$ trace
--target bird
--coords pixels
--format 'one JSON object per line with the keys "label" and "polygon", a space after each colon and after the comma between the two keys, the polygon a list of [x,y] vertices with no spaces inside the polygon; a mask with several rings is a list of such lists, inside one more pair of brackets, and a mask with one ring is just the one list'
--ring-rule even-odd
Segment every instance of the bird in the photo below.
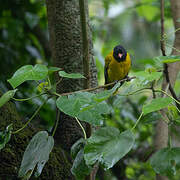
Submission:
{"label": "bird", "polygon": [[[128,53],[122,45],[118,45],[113,48],[113,49],[105,58],[104,74],[105,80],[105,85],[114,82],[116,82],[125,78],[128,78],[128,73],[131,67],[131,61],[129,53]],[[109,86],[105,89],[109,89],[113,87],[112,86]],[[123,83],[122,81],[121,86]]]}

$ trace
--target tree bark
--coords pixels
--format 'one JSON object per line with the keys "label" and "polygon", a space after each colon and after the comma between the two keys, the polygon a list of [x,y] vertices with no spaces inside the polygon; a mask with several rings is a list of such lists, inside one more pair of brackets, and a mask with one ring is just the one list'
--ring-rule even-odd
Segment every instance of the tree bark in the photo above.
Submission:
{"label": "tree bark", "polygon": [[[172,53],[174,55],[180,55],[180,22],[178,21],[180,18],[180,1],[178,0],[171,0],[171,8],[173,19],[175,30],[175,38]],[[169,73],[171,77],[171,83],[175,82],[177,76],[180,70],[180,62],[176,62],[176,63],[169,64]],[[173,145],[180,147],[180,139],[173,134],[172,137],[173,135],[172,141]],[[176,126],[177,132],[180,132],[180,128]]]}
{"label": "tree bark", "polygon": [[[50,43],[53,60],[55,66],[61,68],[65,71],[69,73],[79,73],[83,74],[85,73],[84,69],[87,68],[83,60],[84,54],[83,49],[83,41],[81,21],[80,14],[79,1],[75,0],[47,0],[47,5],[48,25],[50,36]],[[61,112],[60,115],[59,125],[56,130],[55,137],[56,142],[59,143],[64,150],[69,153],[71,147],[80,137],[84,137],[82,131],[75,119]],[[86,26],[88,45],[88,57],[90,64],[90,78],[89,76],[90,87],[94,87],[97,86],[97,73],[95,64],[93,59],[92,42],[91,32],[90,30],[88,12],[88,6],[87,1],[85,5],[86,9],[86,16],[87,26]],[[58,93],[70,92],[82,89],[86,86],[83,79],[79,79],[77,80],[73,79],[69,79],[63,78],[61,82],[56,89]],[[60,78],[57,74],[56,77],[56,81],[58,82]],[[85,128],[87,124],[82,123]]]}
{"label": "tree bark", "polygon": [[[177,52],[177,49],[180,50],[180,30],[176,30],[180,28],[180,23],[177,21],[180,16],[180,1],[178,0],[171,0],[171,6],[172,14],[175,30],[175,38],[173,47],[171,55],[178,55],[180,54],[178,50]],[[164,120],[160,120],[157,125],[156,128],[155,145],[155,149],[158,150],[167,146],[168,140],[168,127],[167,122],[166,124]],[[169,76],[170,83],[172,87],[174,86],[177,76],[178,73],[180,69],[180,63],[178,62],[174,63],[172,63],[167,65],[167,68]],[[168,85],[168,83],[166,78],[164,75],[163,86],[162,84],[162,89],[166,89],[166,88]],[[156,175],[156,180],[166,180],[169,178],[160,175]],[[164,118],[168,118],[166,117],[166,113],[165,111],[161,111],[162,114]]]}

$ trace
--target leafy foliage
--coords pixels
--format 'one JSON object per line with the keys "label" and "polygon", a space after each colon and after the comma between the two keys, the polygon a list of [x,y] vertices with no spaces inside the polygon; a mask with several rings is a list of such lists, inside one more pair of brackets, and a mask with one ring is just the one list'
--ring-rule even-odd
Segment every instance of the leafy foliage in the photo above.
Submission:
{"label": "leafy foliage", "polygon": [[73,117],[76,117],[81,120],[89,123],[95,125],[102,125],[104,117],[103,118],[102,114],[106,114],[110,111],[109,110],[107,103],[103,100],[105,100],[113,94],[119,86],[120,84],[118,83],[117,85],[110,90],[106,90],[106,91],[95,94],[87,92],[80,92],[72,94],[73,95],[63,96],[59,97],[56,102],[58,108],[65,113]]}
{"label": "leafy foliage", "polygon": [[114,166],[114,164],[118,161],[130,151],[134,143],[134,136],[132,132],[130,130],[120,133],[118,129],[111,127],[105,127],[99,129],[87,140],[87,144],[85,146],[85,151],[84,149],[85,157],[84,155],[85,160],[88,165],[92,165],[96,163],[97,162],[101,163],[105,169],[108,169]]}
{"label": "leafy foliage", "polygon": [[33,67],[32,65],[27,65],[22,67],[15,72],[12,78],[7,81],[11,84],[11,85],[14,89],[15,88],[24,82],[28,80],[40,80],[45,79],[48,73],[48,70],[46,66],[44,65],[43,65],[38,64]]}
{"label": "leafy foliage", "polygon": [[28,179],[30,178],[36,166],[36,170],[35,175],[36,177],[40,176],[40,175],[45,164],[48,161],[50,152],[51,152],[54,145],[54,140],[52,136],[48,136],[48,133],[45,131],[40,131],[34,136],[28,145],[24,153],[23,157],[19,171],[19,177],[22,177]]}
{"label": "leafy foliage", "polygon": [[156,172],[156,173],[166,175],[171,177],[176,174],[176,171],[180,169],[180,148],[178,147],[176,148],[165,148],[160,150],[153,155],[150,160],[151,165]]}
{"label": "leafy foliage", "polygon": [[0,107],[1,107],[12,98],[15,94],[17,90],[18,89],[13,89],[15,90],[10,90],[8,91],[0,97]]}
{"label": "leafy foliage", "polygon": [[89,175],[92,169],[92,168],[86,165],[84,158],[84,151],[85,150],[81,149],[76,156],[75,160],[74,161],[73,165],[71,169],[72,174],[75,175],[76,179],[78,180],[82,180],[88,175]]}
{"label": "leafy foliage", "polygon": [[0,130],[0,150],[4,148],[5,146],[9,141],[10,140],[13,127],[13,124],[8,125],[6,128],[7,129],[1,132]]}
{"label": "leafy foliage", "polygon": [[144,105],[142,110],[144,114],[145,115],[151,112],[157,111],[166,107],[174,101],[169,97],[165,97],[167,98],[158,98],[154,99],[149,103],[145,105]]}

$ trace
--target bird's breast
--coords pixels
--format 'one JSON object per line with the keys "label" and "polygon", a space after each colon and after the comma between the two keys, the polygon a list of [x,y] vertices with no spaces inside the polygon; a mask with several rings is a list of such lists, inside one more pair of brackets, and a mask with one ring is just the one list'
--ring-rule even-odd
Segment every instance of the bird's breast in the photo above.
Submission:
{"label": "bird's breast", "polygon": [[109,65],[108,73],[109,81],[112,82],[114,81],[123,79],[128,74],[131,64],[130,60],[126,59],[126,60],[121,62],[117,62],[117,61],[113,59]]}

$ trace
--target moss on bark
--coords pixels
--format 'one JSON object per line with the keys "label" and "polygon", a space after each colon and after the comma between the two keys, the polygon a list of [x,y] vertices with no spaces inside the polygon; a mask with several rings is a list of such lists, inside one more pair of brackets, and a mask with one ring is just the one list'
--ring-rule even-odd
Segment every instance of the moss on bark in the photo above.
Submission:
{"label": "moss on bark", "polygon": [[[23,154],[30,140],[33,136],[35,133],[39,131],[39,129],[36,129],[31,126],[29,126],[17,134],[13,135],[12,136],[10,140],[6,145],[0,152],[0,180],[7,180],[5,179],[11,180],[18,179],[18,173],[20,165],[22,160]],[[60,146],[55,146],[57,147],[54,147],[49,159],[44,168],[41,175],[38,179],[47,180],[65,180],[69,180],[73,179],[73,178],[69,170],[71,167],[71,165],[64,154],[64,152],[62,151]],[[15,107],[13,103],[7,103],[2,107],[0,109],[0,131],[5,130],[6,126],[12,123],[13,123],[13,129],[17,129],[23,125],[23,124],[21,120],[16,111]],[[33,177],[30,179],[34,179]]]}

